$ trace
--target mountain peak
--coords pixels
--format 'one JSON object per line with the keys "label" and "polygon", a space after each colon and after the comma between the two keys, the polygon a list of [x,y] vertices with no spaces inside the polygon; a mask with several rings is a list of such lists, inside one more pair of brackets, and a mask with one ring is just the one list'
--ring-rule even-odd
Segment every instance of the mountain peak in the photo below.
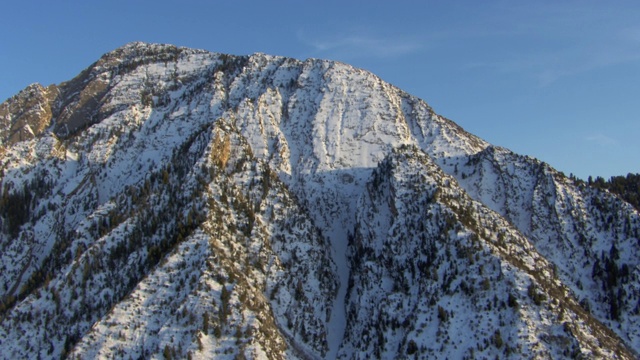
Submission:
{"label": "mountain peak", "polygon": [[70,81],[47,88],[34,84],[1,105],[0,191],[0,351],[10,357],[158,357],[199,358],[232,357],[289,359],[366,357],[371,358],[580,357],[633,359],[640,348],[640,214],[610,193],[570,181],[543,162],[493,146],[436,113],[427,103],[365,71],[341,63],[317,59],[299,60],[259,53],[248,56],[234,56],[167,45],[134,42],[106,54]]}

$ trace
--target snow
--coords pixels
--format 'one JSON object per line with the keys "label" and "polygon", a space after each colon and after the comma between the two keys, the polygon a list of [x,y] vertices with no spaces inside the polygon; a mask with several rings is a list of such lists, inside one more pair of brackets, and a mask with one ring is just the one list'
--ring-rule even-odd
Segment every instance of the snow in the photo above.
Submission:
{"label": "snow", "polygon": [[[83,357],[144,356],[160,358],[165,350],[198,358],[233,358],[241,352],[250,358],[268,358],[271,353],[293,358],[405,357],[411,340],[422,357],[502,356],[507,349],[518,355],[564,358],[562,345],[590,354],[603,335],[594,318],[610,328],[635,349],[640,349],[639,323],[632,307],[639,297],[638,213],[612,196],[574,185],[544,163],[490,145],[434,113],[428,105],[368,73],[341,63],[312,59],[301,61],[261,54],[239,57],[134,42],[102,59],[93,71],[110,86],[99,111],[106,115],[76,135],[58,138],[53,130],[10,147],[0,160],[3,187],[18,189],[38,179],[52,184],[40,197],[33,218],[20,229],[20,242],[1,234],[1,295],[14,294],[42,267],[53,266],[52,279],[19,301],[2,320],[0,349],[8,356],[21,357],[37,345],[41,355],[61,356],[68,335],[79,337],[72,352]],[[619,251],[616,267],[629,266],[631,274],[614,289],[629,295],[619,320],[610,319],[603,279],[592,276],[596,261],[603,261],[615,244]],[[548,294],[541,306],[527,293],[531,283]],[[159,248],[189,225],[193,227],[152,260]],[[38,312],[49,324],[25,321],[21,315]],[[592,316],[581,310],[580,301],[589,301]],[[518,300],[518,307],[506,306],[510,295]],[[143,243],[134,245],[125,242],[138,236]],[[149,104],[140,100],[146,92],[152,95]],[[204,330],[205,314],[209,314],[209,331]],[[601,349],[603,356],[612,355],[609,347]],[[505,346],[495,340],[497,328]],[[572,324],[568,334],[562,321]]]}

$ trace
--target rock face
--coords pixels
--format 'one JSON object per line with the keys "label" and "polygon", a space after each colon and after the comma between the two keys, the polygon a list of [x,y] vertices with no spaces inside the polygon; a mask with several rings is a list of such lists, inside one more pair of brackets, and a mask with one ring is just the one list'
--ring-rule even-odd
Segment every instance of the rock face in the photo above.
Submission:
{"label": "rock face", "polygon": [[613,195],[572,180],[541,162],[489,144],[435,113],[426,103],[388,84],[371,74],[341,63],[314,59],[304,61],[267,55],[233,56],[165,45],[133,43],[107,54],[71,81],[46,88],[34,84],[0,106],[2,197],[0,201],[0,350],[10,358],[82,358],[406,358],[585,357],[634,359],[640,350],[640,215],[633,207]]}
{"label": "rock face", "polygon": [[38,84],[33,84],[22,91],[4,103],[0,104],[0,141],[3,146],[10,146],[22,141],[30,140],[41,134],[50,125],[55,104],[55,100],[59,94],[58,89],[54,84],[46,88]]}

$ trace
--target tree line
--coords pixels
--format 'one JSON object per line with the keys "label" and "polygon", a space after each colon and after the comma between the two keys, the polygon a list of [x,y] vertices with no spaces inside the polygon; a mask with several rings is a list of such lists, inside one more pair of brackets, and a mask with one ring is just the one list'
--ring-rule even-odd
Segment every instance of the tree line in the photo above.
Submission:
{"label": "tree line", "polygon": [[625,176],[614,176],[607,180],[598,176],[594,178],[591,176],[588,177],[588,185],[601,189],[605,189],[617,195],[640,211],[640,174],[629,173]]}

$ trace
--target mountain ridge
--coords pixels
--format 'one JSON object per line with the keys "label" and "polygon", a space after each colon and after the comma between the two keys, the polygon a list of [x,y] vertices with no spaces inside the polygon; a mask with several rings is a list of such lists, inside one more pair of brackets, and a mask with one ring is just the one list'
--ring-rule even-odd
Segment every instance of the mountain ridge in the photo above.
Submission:
{"label": "mountain ridge", "polygon": [[[1,319],[2,352],[13,356],[152,357],[351,358],[377,356],[391,357],[576,356],[635,358],[640,347],[640,259],[640,218],[637,211],[616,197],[584,185],[577,185],[543,162],[491,145],[437,114],[426,103],[366,72],[342,63],[316,59],[298,60],[262,54],[233,56],[166,45],[132,43],[108,53],[71,81],[50,87],[32,86],[0,105],[2,150]],[[465,269],[477,270],[490,267],[488,279],[465,274]],[[489,315],[476,319],[457,315],[462,308]],[[396,305],[393,311],[361,304]],[[412,304],[415,315],[406,314],[405,304]],[[157,292],[176,298],[168,304]],[[471,327],[473,336],[456,337]],[[423,342],[435,338],[438,349]],[[143,304],[157,312],[140,312]],[[428,276],[416,279],[417,269]],[[375,195],[382,185],[385,195]]]}

